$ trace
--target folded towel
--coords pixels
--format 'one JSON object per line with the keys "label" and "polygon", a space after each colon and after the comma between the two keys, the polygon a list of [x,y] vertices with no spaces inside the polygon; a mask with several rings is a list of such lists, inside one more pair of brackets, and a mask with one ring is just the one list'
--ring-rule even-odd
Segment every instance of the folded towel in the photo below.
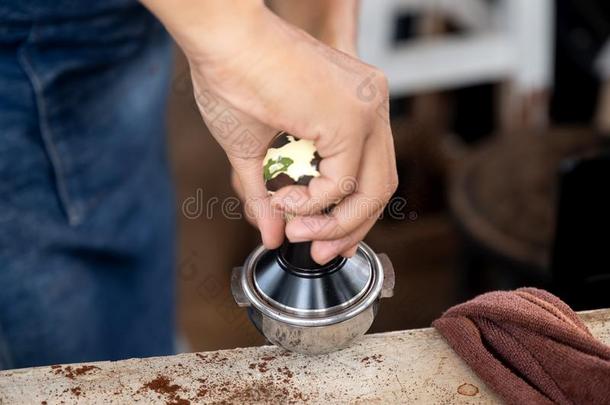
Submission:
{"label": "folded towel", "polygon": [[610,347],[596,340],[576,314],[560,299],[545,291],[532,288],[524,288],[509,292],[492,292],[481,295],[468,302],[453,307],[432,323],[456,353],[468,364],[485,383],[509,404],[610,404]]}

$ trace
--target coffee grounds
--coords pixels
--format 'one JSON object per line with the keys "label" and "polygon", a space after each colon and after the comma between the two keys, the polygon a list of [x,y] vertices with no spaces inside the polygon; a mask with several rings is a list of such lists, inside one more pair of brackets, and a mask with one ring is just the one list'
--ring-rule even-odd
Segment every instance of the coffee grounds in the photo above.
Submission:
{"label": "coffee grounds", "polygon": [[100,368],[96,366],[90,365],[86,365],[76,368],[71,367],[73,366],[65,366],[65,368],[60,365],[52,365],[50,371],[56,375],[63,375],[67,378],[74,379],[78,376],[84,375],[88,373],[93,370],[100,370]]}
{"label": "coffee grounds", "polygon": [[361,363],[364,363],[364,367],[368,367],[374,363],[382,363],[383,361],[383,355],[379,354],[376,354],[369,357],[368,356],[361,359]]}
{"label": "coffee grounds", "polygon": [[183,388],[176,384],[171,384],[169,378],[161,375],[149,382],[143,385],[142,389],[148,389],[156,392],[168,398],[167,405],[189,405],[191,401],[181,398],[177,392]]}
{"label": "coffee grounds", "polygon": [[[261,373],[265,373],[270,370],[269,369],[269,361],[260,361],[262,362],[255,363],[251,363],[248,365],[249,369],[257,369]],[[263,357],[262,360],[269,359],[270,359],[270,357]],[[271,358],[275,359],[275,357]]]}
{"label": "coffee grounds", "polygon": [[100,370],[100,368],[96,366],[90,365],[84,365],[74,370],[74,375],[78,376],[86,374],[90,371],[95,370]]}

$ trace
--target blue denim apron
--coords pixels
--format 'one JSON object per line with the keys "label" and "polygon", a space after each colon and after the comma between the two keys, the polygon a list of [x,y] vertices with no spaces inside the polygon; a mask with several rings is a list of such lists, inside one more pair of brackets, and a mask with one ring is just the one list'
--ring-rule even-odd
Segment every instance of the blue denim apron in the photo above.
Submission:
{"label": "blue denim apron", "polygon": [[171,64],[171,43],[165,30],[142,6],[131,0],[0,0],[0,368],[164,355],[173,352],[174,324],[174,245],[175,237],[174,196],[169,176],[165,140],[165,111]]}

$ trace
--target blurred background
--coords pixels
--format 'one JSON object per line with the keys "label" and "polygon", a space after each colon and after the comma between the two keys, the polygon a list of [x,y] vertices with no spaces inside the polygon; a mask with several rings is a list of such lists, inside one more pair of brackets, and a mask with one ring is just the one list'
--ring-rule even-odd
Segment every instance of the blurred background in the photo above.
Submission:
{"label": "blurred background", "polygon": [[[450,306],[488,290],[533,286],[549,289],[578,310],[610,306],[610,237],[610,192],[610,3],[604,0],[362,0],[359,51],[364,60],[383,69],[389,77],[391,92],[391,116],[401,183],[390,208],[365,240],[375,251],[389,254],[397,274],[395,298],[385,301],[371,331],[375,332],[424,327]],[[169,110],[171,155],[177,188],[180,235],[180,255],[178,264],[180,329],[186,349],[201,351],[265,343],[247,319],[246,312],[235,305],[229,289],[230,270],[240,265],[259,242],[259,233],[240,218],[240,207],[230,186],[228,161],[206,130],[197,110],[184,57],[177,52]]]}

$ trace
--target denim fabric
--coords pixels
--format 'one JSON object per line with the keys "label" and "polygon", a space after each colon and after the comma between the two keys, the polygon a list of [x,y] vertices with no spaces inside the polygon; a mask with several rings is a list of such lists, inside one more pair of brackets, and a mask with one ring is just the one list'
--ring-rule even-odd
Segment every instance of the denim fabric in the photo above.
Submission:
{"label": "denim fabric", "polygon": [[173,350],[174,324],[174,246],[175,236],[174,197],[168,171],[165,140],[165,106],[171,66],[171,42],[160,24],[136,2],[119,0],[93,2],[70,0],[51,1],[0,0],[0,368],[5,368],[171,354]]}
{"label": "denim fabric", "polygon": [[60,19],[81,19],[85,17],[94,17],[103,14],[115,14],[129,10],[133,10],[137,4],[137,0],[2,0],[0,3],[0,20],[4,20],[14,22],[48,22]]}

